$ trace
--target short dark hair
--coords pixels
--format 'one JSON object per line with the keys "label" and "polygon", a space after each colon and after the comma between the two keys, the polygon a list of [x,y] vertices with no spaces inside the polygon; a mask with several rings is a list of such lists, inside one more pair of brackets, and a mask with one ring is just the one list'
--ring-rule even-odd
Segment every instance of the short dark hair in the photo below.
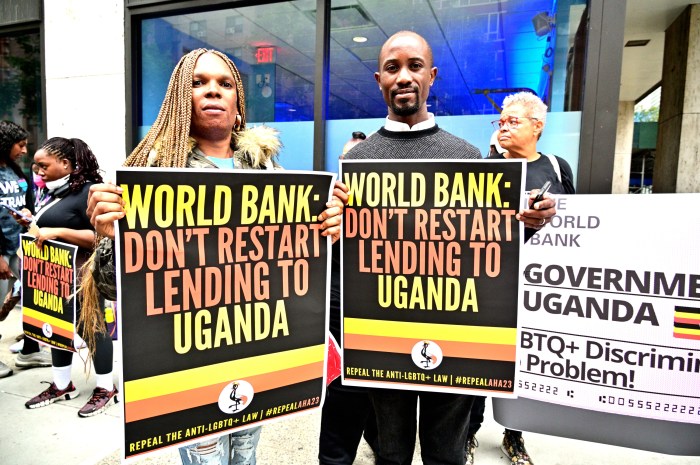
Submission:
{"label": "short dark hair", "polygon": [[361,131],[354,131],[352,134],[352,138],[355,139],[365,140],[366,139],[366,135]]}

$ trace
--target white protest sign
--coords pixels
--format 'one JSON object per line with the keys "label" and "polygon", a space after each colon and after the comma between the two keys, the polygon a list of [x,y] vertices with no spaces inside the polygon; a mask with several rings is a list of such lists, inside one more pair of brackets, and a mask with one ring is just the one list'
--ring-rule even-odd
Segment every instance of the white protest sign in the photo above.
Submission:
{"label": "white protest sign", "polygon": [[700,237],[700,194],[651,195],[577,195],[558,198],[557,217],[527,243],[522,252],[521,269],[522,307],[519,314],[520,333],[519,346],[520,377],[516,391],[519,396],[575,407],[619,414],[690,423],[700,423]]}

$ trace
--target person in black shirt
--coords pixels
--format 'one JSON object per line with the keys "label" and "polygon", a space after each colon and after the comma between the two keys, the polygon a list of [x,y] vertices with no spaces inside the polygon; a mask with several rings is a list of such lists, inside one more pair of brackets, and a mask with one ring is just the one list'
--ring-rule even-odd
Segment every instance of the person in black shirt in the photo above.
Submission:
{"label": "person in black shirt", "polygon": [[[102,182],[96,157],[85,142],[79,139],[56,137],[46,141],[34,155],[34,160],[39,169],[38,173],[44,181],[51,199],[33,217],[27,208],[21,212],[30,218],[36,227],[31,226],[29,232],[35,236],[37,245],[41,248],[45,240],[56,240],[78,246],[76,258],[76,270],[80,268],[92,253],[95,239],[94,230],[85,211],[90,185]],[[112,380],[113,348],[111,336],[104,331],[95,336],[95,350],[92,356],[96,374],[96,387],[86,405],[77,414],[83,418],[98,414],[117,401],[118,392]],[[46,406],[56,401],[72,399],[80,394],[71,380],[71,366],[74,353],[64,350],[51,348],[53,379],[48,388],[25,403],[26,407],[32,409]],[[24,346],[15,363],[19,366],[39,350],[38,342],[26,337]],[[87,324],[78,316],[78,332]],[[79,313],[82,299],[78,295],[77,308]]]}
{"label": "person in black shirt", "polygon": [[[574,194],[573,175],[569,164],[562,158],[552,155],[546,155],[537,151],[536,146],[546,123],[547,107],[538,96],[523,91],[506,97],[503,102],[501,117],[493,123],[496,128],[491,140],[488,159],[527,159],[525,190],[539,189],[546,181],[552,182],[549,193],[556,194]],[[521,431],[505,429],[504,436],[501,448],[513,465],[534,465],[525,448]],[[485,408],[485,396],[476,396],[470,412],[469,430],[465,447],[466,453],[466,465],[473,465],[475,449],[479,446],[475,436],[481,425]],[[525,227],[525,241],[529,240],[538,230]]]}

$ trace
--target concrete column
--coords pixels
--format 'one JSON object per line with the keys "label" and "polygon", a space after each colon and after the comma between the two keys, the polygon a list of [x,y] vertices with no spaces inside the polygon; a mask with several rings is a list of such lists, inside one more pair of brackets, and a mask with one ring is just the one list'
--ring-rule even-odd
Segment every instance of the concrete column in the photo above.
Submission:
{"label": "concrete column", "polygon": [[625,194],[629,192],[629,183],[633,141],[634,123],[634,101],[620,101],[618,105],[617,134],[616,133],[615,155],[612,184],[612,194]]}
{"label": "concrete column", "polygon": [[114,180],[113,170],[121,165],[126,158],[125,141],[125,74],[124,29],[124,0],[44,0],[44,11],[47,135],[83,139],[91,148],[97,157],[100,167],[108,173],[108,178]]}
{"label": "concrete column", "polygon": [[700,59],[700,5],[696,4],[688,6],[666,31],[665,36],[664,56],[658,138],[653,181],[653,191],[657,193],[690,192],[700,192],[700,147]]}

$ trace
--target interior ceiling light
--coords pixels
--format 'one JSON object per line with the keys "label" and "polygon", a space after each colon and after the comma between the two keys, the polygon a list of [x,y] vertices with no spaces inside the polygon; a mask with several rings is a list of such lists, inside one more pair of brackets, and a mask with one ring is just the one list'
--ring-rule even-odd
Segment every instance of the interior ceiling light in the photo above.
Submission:
{"label": "interior ceiling light", "polygon": [[355,38],[354,36],[352,40],[357,43],[362,43],[367,42],[368,39],[366,37],[360,36],[356,36]]}
{"label": "interior ceiling light", "polygon": [[650,41],[649,39],[643,39],[639,40],[629,40],[625,45],[625,47],[642,47],[647,45]]}
{"label": "interior ceiling light", "polygon": [[[331,28],[332,30],[356,28],[361,28],[375,26],[375,24],[364,9],[360,5],[354,4],[356,5],[350,5],[335,7],[331,7],[330,18]],[[314,21],[316,21],[316,10],[304,12]]]}

